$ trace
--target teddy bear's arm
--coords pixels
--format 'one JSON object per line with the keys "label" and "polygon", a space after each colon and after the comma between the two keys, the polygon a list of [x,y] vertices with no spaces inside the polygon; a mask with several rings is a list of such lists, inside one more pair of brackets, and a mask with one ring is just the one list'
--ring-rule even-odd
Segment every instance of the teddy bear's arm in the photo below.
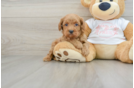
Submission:
{"label": "teddy bear's arm", "polygon": [[129,22],[125,30],[124,29],[124,34],[127,40],[130,40],[133,36],[133,24]]}
{"label": "teddy bear's arm", "polygon": [[88,37],[91,32],[91,30],[88,25],[89,24],[85,23],[85,31],[84,32],[87,37]]}

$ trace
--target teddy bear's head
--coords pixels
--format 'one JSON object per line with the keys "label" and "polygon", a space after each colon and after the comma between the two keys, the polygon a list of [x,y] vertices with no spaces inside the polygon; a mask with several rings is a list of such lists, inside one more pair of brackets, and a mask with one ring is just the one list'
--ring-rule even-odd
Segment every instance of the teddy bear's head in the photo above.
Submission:
{"label": "teddy bear's head", "polygon": [[95,19],[103,20],[107,20],[116,19],[120,17],[124,12],[125,8],[125,0],[81,0],[82,5],[86,7],[89,7],[90,12],[93,16]]}

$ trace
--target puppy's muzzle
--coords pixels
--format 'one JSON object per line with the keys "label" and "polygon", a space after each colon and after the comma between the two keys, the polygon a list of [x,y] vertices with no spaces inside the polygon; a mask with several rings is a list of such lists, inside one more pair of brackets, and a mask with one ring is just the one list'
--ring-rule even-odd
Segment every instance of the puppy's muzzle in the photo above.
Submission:
{"label": "puppy's muzzle", "polygon": [[69,30],[70,34],[73,34],[74,31],[73,30]]}

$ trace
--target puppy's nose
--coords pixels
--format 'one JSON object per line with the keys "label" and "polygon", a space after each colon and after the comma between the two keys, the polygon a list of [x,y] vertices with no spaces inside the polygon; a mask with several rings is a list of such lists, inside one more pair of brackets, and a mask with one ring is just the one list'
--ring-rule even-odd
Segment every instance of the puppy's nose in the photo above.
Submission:
{"label": "puppy's nose", "polygon": [[100,10],[104,11],[108,10],[111,6],[109,3],[105,2],[101,3],[99,6]]}
{"label": "puppy's nose", "polygon": [[74,31],[73,30],[69,30],[69,31],[71,35]]}

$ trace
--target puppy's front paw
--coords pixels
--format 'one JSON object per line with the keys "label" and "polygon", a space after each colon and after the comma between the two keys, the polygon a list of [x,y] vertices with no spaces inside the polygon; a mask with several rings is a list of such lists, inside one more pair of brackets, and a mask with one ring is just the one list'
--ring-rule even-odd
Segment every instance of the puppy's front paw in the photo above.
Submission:
{"label": "puppy's front paw", "polygon": [[47,56],[43,58],[43,61],[47,62],[45,61],[51,61],[51,57],[49,56]]}
{"label": "puppy's front paw", "polygon": [[82,44],[78,44],[74,46],[78,49],[82,49],[83,45]]}
{"label": "puppy's front paw", "polygon": [[83,47],[82,50],[82,54],[83,56],[87,56],[89,53],[89,49],[87,49]]}

